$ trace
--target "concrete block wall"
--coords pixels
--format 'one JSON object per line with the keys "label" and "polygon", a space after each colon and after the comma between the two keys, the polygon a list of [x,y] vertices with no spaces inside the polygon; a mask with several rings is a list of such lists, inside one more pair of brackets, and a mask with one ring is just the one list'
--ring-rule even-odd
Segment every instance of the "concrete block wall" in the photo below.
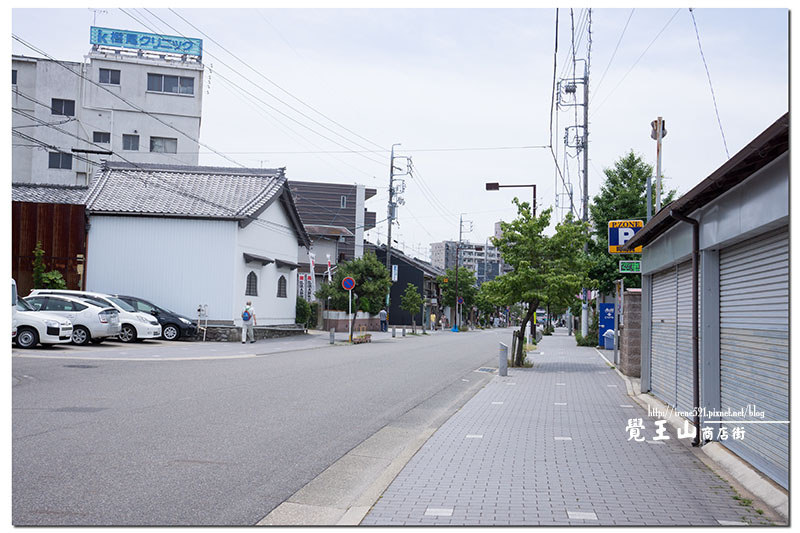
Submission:
{"label": "concrete block wall", "polygon": [[632,377],[641,377],[641,291],[625,290],[623,305],[623,325],[620,329],[620,360],[619,367],[621,372]]}

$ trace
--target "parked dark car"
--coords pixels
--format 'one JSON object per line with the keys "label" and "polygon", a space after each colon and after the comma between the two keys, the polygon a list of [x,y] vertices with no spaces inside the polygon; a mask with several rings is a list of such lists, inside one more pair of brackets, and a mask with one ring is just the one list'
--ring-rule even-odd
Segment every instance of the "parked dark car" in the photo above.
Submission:
{"label": "parked dark car", "polygon": [[192,336],[196,333],[197,329],[195,322],[184,316],[156,305],[151,302],[137,297],[122,295],[114,295],[118,298],[133,306],[137,311],[152,314],[158,321],[162,327],[162,337],[166,340],[176,340],[182,337]]}

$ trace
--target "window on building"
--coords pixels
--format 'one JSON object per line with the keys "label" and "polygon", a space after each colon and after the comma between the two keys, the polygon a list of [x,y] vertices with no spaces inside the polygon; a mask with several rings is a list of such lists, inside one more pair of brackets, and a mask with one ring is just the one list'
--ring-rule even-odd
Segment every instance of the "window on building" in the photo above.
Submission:
{"label": "window on building", "polygon": [[54,98],[51,101],[51,114],[56,115],[75,116],[75,100],[58,99]]}
{"label": "window on building", "polygon": [[105,132],[93,131],[93,142],[96,143],[106,143],[106,144],[111,142],[111,136],[109,132]]}
{"label": "window on building", "polygon": [[347,196],[342,195],[340,201],[340,207],[343,209],[347,207]]}
{"label": "window on building", "polygon": [[72,169],[72,155],[67,153],[59,152],[49,152],[49,168],[54,169]]}
{"label": "window on building", "polygon": [[281,275],[278,280],[277,297],[282,298],[287,298],[287,281],[285,276]]}
{"label": "window on building", "polygon": [[16,85],[17,83],[17,71],[16,69],[12,69],[12,85]]}
{"label": "window on building", "polygon": [[147,90],[153,92],[157,92],[192,95],[194,94],[194,77],[188,77],[148,73]]}
{"label": "window on building", "polygon": [[150,152],[165,153],[177,153],[177,138],[150,137]]}
{"label": "window on building", "polygon": [[252,270],[247,277],[246,283],[246,287],[245,296],[258,296],[257,289],[257,283],[258,281],[257,276]]}
{"label": "window on building", "polygon": [[103,84],[107,84],[120,85],[120,70],[99,68],[99,82]]}
{"label": "window on building", "polygon": [[123,144],[123,150],[130,151],[139,151],[139,135],[122,134]]}

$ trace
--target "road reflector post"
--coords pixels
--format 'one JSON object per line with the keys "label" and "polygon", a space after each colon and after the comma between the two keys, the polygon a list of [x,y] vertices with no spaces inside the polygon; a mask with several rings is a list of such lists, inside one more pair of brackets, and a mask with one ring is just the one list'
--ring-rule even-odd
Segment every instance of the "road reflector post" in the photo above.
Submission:
{"label": "road reflector post", "polygon": [[516,352],[516,348],[518,336],[518,332],[514,331],[512,334],[512,361],[514,356],[515,358]]}
{"label": "road reflector post", "polygon": [[499,368],[499,376],[507,376],[508,350],[508,346],[503,343],[499,343],[499,362],[498,360]]}
{"label": "road reflector post", "polygon": [[392,338],[395,338],[396,336],[396,328],[394,325],[392,328]]}
{"label": "road reflector post", "polygon": [[405,337],[406,335],[406,328],[404,325],[402,328],[402,337]]}
{"label": "road reflector post", "polygon": [[335,328],[330,328],[330,343],[331,345],[335,344]]}

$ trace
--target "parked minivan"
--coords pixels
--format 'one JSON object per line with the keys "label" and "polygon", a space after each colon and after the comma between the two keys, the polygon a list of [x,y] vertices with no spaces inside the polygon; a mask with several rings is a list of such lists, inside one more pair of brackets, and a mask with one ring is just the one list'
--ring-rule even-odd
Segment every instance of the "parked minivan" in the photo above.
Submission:
{"label": "parked minivan", "polygon": [[48,289],[34,289],[29,296],[50,295],[62,295],[75,297],[95,303],[104,307],[114,307],[119,313],[121,328],[119,339],[124,342],[131,342],[140,340],[157,338],[161,336],[161,326],[153,316],[146,313],[137,312],[130,304],[107,294],[84,291]]}

